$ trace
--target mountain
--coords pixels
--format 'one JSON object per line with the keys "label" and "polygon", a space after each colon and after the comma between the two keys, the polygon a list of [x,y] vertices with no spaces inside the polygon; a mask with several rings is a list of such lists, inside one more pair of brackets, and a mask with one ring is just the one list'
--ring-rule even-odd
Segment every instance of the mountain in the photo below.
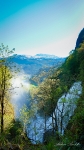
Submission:
{"label": "mountain", "polygon": [[37,54],[33,57],[38,58],[44,58],[49,59],[50,58],[55,59],[60,58],[54,55],[44,54]]}
{"label": "mountain", "polygon": [[[65,98],[67,98],[66,95],[67,91],[69,91],[69,90],[74,83],[80,82],[82,87],[82,93],[81,93],[78,91],[81,95],[79,98],[76,90],[76,97],[77,95],[78,99],[76,103],[74,103],[74,98],[72,99],[73,101],[72,103],[73,105],[76,104],[76,108],[74,112],[74,115],[71,117],[67,127],[64,133],[63,141],[67,139],[68,142],[71,143],[78,142],[81,146],[79,150],[84,150],[84,27],[80,32],[77,39],[76,43],[76,47],[74,51],[70,54],[60,68],[59,67],[53,75],[52,73],[52,79],[60,81],[59,82],[59,86],[55,87],[54,85],[54,94],[56,91],[56,96],[54,95],[55,97],[56,103],[58,98],[59,100],[62,95],[65,94],[65,96],[63,100],[63,108],[61,112],[60,117],[61,115],[61,121],[60,119],[58,120],[62,123],[60,125],[63,130],[65,125],[64,125],[67,121],[66,117],[67,115],[68,113],[66,113],[66,116],[64,116],[65,109],[64,111],[63,109],[65,108],[66,110],[66,105],[65,107],[66,102]],[[69,98],[70,106],[68,106],[68,111],[69,113],[69,110],[74,111],[71,108],[71,102]],[[79,90],[81,89],[80,86],[78,86]],[[63,125],[63,119],[65,123]],[[47,104],[48,108],[50,105]],[[69,117],[70,115],[70,114],[68,115]],[[45,110],[47,109],[42,109]],[[76,87],[74,88],[76,89]],[[65,117],[65,119],[63,118]],[[73,149],[75,149],[74,147]],[[50,111],[50,108],[49,109]]]}
{"label": "mountain", "polygon": [[84,40],[84,27],[80,32],[77,39],[76,43],[76,47],[74,48],[78,48],[80,45]]}
{"label": "mountain", "polygon": [[42,54],[38,54],[34,56],[19,55],[15,54],[14,56],[13,54],[12,60],[20,70],[24,70],[23,71],[31,76],[34,75],[41,69],[43,70],[45,68],[56,67],[56,68],[60,66],[65,60],[65,58],[60,58],[56,56],[52,55]]}

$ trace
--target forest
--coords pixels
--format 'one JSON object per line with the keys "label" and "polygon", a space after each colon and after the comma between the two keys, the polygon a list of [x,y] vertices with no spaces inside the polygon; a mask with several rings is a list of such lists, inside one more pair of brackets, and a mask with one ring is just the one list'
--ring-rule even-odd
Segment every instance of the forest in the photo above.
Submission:
{"label": "forest", "polygon": [[[19,70],[15,64],[13,62],[13,57],[14,49],[10,50],[8,46],[5,47],[2,43],[0,49],[0,150],[56,150],[84,150],[84,27],[80,32],[76,42],[75,50],[71,50],[69,55],[61,65],[57,68],[53,68],[48,72],[42,72],[41,75],[36,75],[34,76],[30,79],[31,85],[29,92],[29,97],[31,102],[29,106],[24,105],[23,109],[19,110],[21,115],[19,119],[15,119],[14,113],[14,109],[10,101],[11,100],[11,96],[14,89],[11,83],[11,79],[16,75]],[[43,141],[41,142],[35,142],[37,143],[32,142],[30,137],[28,137],[26,126],[30,127],[26,125],[30,123],[31,118],[34,118],[35,113],[39,114],[39,116],[44,118],[44,128]],[[77,98],[76,102],[73,97],[67,101],[67,94],[70,89],[74,84],[74,83],[81,83],[82,91],[79,96],[78,94],[79,93],[75,90]],[[47,128],[47,121],[50,116],[51,120],[51,124],[48,125],[52,127],[48,129]],[[62,97],[61,101],[60,102],[62,105],[61,111],[58,106],[58,100]],[[70,113],[74,107],[75,107],[71,116]],[[78,87],[80,91],[80,87],[79,84],[78,85]],[[40,131],[42,127],[39,127]],[[66,110],[65,112],[66,108],[68,108],[67,111]],[[36,131],[35,134],[37,135]]]}

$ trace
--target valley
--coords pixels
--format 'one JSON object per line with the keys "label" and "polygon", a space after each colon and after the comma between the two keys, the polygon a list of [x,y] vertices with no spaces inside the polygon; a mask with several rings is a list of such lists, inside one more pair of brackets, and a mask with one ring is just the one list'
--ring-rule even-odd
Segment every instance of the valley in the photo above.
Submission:
{"label": "valley", "polygon": [[[56,56],[50,56],[46,54],[38,54],[34,57],[21,55],[13,55],[9,57],[2,57],[0,60],[1,65],[0,72],[0,91],[1,100],[0,98],[1,103],[0,107],[1,113],[1,127],[0,131],[2,136],[4,130],[6,135],[4,136],[5,140],[7,138],[9,142],[17,144],[16,141],[18,136],[18,145],[23,146],[19,143],[24,143],[23,148],[28,140],[31,146],[38,144],[38,143],[43,144],[44,147],[51,145],[53,147],[55,144],[62,143],[66,145],[64,146],[70,148],[70,143],[74,144],[78,142],[80,145],[76,145],[78,149],[83,148],[83,133],[84,129],[83,125],[84,119],[84,107],[83,109],[84,101],[83,99],[84,95],[84,55],[84,46],[83,37],[82,40],[78,47],[71,51],[69,56],[66,58],[60,58]],[[10,121],[7,112],[6,107],[6,102],[7,103],[10,102],[9,111],[11,108],[12,117]],[[80,35],[84,37],[83,34],[84,29],[82,29],[77,41],[80,41]],[[7,117],[9,121],[8,124],[4,126]],[[6,48],[3,48],[4,51],[8,54]],[[55,141],[53,145],[51,142],[51,138],[53,143]],[[0,136],[1,143],[3,142]],[[77,148],[75,146],[74,150]],[[22,140],[23,138],[24,136],[24,140]],[[46,142],[46,146],[44,145]],[[6,112],[6,114],[3,113]],[[14,108],[14,113],[13,111]]]}

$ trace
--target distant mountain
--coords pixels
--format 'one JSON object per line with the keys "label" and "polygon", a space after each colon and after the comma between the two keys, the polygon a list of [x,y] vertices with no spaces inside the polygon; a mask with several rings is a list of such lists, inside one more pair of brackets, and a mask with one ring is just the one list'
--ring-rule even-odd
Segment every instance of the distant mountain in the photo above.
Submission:
{"label": "distant mountain", "polygon": [[54,55],[44,54],[37,54],[36,53],[35,58],[47,58],[45,59],[50,58],[55,59],[60,58]]}
{"label": "distant mountain", "polygon": [[59,57],[54,55],[46,54],[37,54],[33,56],[29,55],[18,55],[16,54],[13,56],[17,57],[21,57],[21,59],[25,59],[32,58],[30,59],[34,58],[32,59],[41,58],[50,59],[48,58],[57,59],[61,57]]}
{"label": "distant mountain", "polygon": [[12,61],[17,65],[20,70],[22,69],[24,72],[32,76],[33,75],[34,75],[41,69],[43,70],[45,68],[56,67],[56,68],[60,66],[65,60],[65,58],[60,58],[56,56],[52,55],[42,54],[38,54],[34,56],[19,55],[15,54],[12,58]]}

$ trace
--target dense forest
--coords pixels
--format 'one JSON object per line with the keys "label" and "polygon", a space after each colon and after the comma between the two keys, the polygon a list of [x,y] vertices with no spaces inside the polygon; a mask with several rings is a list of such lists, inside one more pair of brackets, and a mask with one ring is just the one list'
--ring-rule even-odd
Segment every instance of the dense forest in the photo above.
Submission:
{"label": "dense forest", "polygon": [[[10,102],[12,91],[11,79],[18,71],[17,67],[13,65],[12,60],[11,62],[13,56],[12,55],[14,50],[10,51],[8,47],[4,47],[3,43],[0,48],[0,58],[1,56],[0,63],[0,149],[5,150],[12,149],[16,150],[20,149],[25,150],[58,150],[83,150],[84,148],[84,27],[79,34],[78,38],[77,39],[75,49],[70,51],[70,53],[63,64],[57,68],[51,68],[50,72],[45,73],[45,79],[44,76],[44,72],[41,72],[41,75],[33,76],[30,80],[31,83],[32,81],[32,85],[29,92],[30,96],[31,102],[30,110],[27,110],[26,107],[21,111],[21,118],[27,118],[22,120],[28,120],[29,118],[30,117],[34,115],[34,109],[36,110],[37,109],[38,114],[43,117],[45,118],[45,131],[43,139],[43,143],[39,143],[33,144],[30,139],[29,139],[25,130],[24,129],[24,123],[20,122],[20,120],[15,120],[14,116],[14,112],[12,104]],[[60,124],[61,128],[59,133],[59,129],[57,115],[55,111],[59,98],[64,94],[65,94],[65,98],[62,99],[63,106],[65,106],[66,100],[66,96],[68,92],[72,85],[77,82],[81,82],[82,90],[82,92],[79,98],[77,99],[76,104],[76,108],[74,111],[74,113],[70,118],[66,127],[63,134],[62,135],[63,125],[63,119],[64,115],[63,112],[63,108],[61,112],[61,120]],[[47,131],[46,126],[46,122],[48,117],[52,117],[52,130]],[[11,71],[14,66],[14,73],[11,72]],[[10,56],[10,60],[6,58]],[[32,106],[32,101],[35,102]],[[71,105],[74,105],[74,101],[73,104]]]}

